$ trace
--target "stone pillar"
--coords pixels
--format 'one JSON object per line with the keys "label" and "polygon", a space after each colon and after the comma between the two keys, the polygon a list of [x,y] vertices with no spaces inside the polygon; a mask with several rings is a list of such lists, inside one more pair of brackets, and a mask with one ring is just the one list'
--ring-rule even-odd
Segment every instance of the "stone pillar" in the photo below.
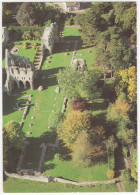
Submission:
{"label": "stone pillar", "polygon": [[30,87],[33,91],[34,88],[34,85],[32,80],[30,83]]}
{"label": "stone pillar", "polygon": [[20,85],[19,81],[17,81],[17,85],[18,89],[20,89]]}
{"label": "stone pillar", "polygon": [[27,89],[26,82],[23,82],[24,86],[25,91]]}

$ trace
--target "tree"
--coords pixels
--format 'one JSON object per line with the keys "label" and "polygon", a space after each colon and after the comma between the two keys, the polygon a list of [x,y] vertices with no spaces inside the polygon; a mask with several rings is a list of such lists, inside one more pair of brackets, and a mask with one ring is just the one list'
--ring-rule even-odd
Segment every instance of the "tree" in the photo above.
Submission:
{"label": "tree", "polygon": [[133,155],[133,162],[131,170],[131,175],[134,180],[137,181],[138,168],[136,167],[138,166],[137,163],[137,149],[135,149]]}
{"label": "tree", "polygon": [[74,110],[85,110],[87,106],[86,100],[80,97],[78,98],[73,100],[73,102],[71,104],[71,108]]}
{"label": "tree", "polygon": [[91,165],[92,161],[91,158],[92,160],[91,150],[92,152],[92,147],[93,147],[91,143],[90,142],[90,138],[88,133],[84,131],[81,131],[78,136],[76,140],[72,145],[71,147],[72,151],[72,159],[75,166],[82,166],[86,167]]}
{"label": "tree", "polygon": [[[11,160],[15,160],[16,159],[12,159],[12,157],[10,153],[11,150],[14,151],[12,150],[16,151],[17,149],[21,149],[22,145],[23,147],[24,134],[21,129],[20,125],[14,121],[9,121],[5,126],[3,129],[3,155],[4,169],[8,169],[6,168],[11,167],[12,163]],[[15,164],[14,165],[15,167]]]}
{"label": "tree", "polygon": [[92,71],[84,72],[77,71],[72,68],[65,68],[67,69],[60,70],[58,74],[57,73],[57,78],[59,86],[63,95],[68,98],[72,100],[77,98],[80,96],[86,98],[93,99],[99,95],[99,91],[97,89],[96,83],[98,79],[96,73]]}
{"label": "tree", "polygon": [[59,137],[65,144],[65,145],[69,147],[77,138],[80,132],[83,131],[89,132],[91,129],[91,113],[87,111],[82,112],[78,111],[72,111],[70,112],[69,112],[66,118],[63,122],[61,126],[57,131]]}
{"label": "tree", "polygon": [[106,140],[105,139],[105,144],[108,151],[109,151],[109,150],[114,152],[114,151],[118,146],[118,145],[113,135],[111,136]]}
{"label": "tree", "polygon": [[122,100],[118,99],[117,101],[116,99],[116,102],[112,104],[110,104],[109,108],[108,106],[107,120],[110,121],[118,122],[122,120],[129,120],[129,116],[128,112],[130,109],[132,105],[127,103],[127,101],[126,100]]}
{"label": "tree", "polygon": [[119,81],[117,85],[116,86],[116,90],[117,94],[121,94],[119,93],[122,92],[122,91],[126,93],[128,98],[130,102],[136,102],[137,96],[137,89],[136,68],[137,67],[133,66],[127,69],[121,70],[117,73],[117,76],[119,76]]}
{"label": "tree", "polygon": [[17,22],[22,26],[31,26],[37,23],[36,22],[36,21],[38,17],[36,8],[35,7],[33,3],[29,2],[25,2],[20,5],[22,6],[20,6],[18,11],[16,17]]}

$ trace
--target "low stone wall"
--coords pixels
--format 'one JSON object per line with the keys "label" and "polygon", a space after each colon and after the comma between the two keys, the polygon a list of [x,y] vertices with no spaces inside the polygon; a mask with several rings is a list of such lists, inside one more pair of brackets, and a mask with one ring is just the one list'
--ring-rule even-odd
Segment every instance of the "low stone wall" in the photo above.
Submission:
{"label": "low stone wall", "polygon": [[42,45],[41,48],[40,61],[38,66],[38,70],[40,70],[43,62],[44,56],[44,49]]}
{"label": "low stone wall", "polygon": [[35,181],[48,182],[53,181],[61,183],[65,183],[78,186],[96,185],[107,184],[115,183],[116,181],[115,179],[111,180],[103,181],[98,181],[82,182],[78,182],[65,179],[61,178],[60,178],[49,176],[48,177],[42,174],[41,174],[37,176],[25,175],[21,175],[13,173],[9,173],[5,172],[5,174],[9,177],[11,177],[21,179],[25,179]]}
{"label": "low stone wall", "polygon": [[32,94],[31,96],[31,93],[28,97],[28,100],[26,104],[27,104],[24,108],[24,110],[20,124],[20,125],[22,128],[24,124],[24,120],[25,120],[27,115],[29,111],[30,105],[28,105],[31,101]]}

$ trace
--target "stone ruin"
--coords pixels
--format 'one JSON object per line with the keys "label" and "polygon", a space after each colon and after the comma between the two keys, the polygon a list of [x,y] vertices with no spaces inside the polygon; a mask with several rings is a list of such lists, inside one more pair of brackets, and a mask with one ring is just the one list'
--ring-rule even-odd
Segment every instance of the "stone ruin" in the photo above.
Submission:
{"label": "stone ruin", "polygon": [[78,58],[74,58],[72,61],[71,65],[75,70],[82,71],[87,71],[87,65],[85,60],[81,58],[76,59]]}
{"label": "stone ruin", "polygon": [[50,53],[51,55],[53,50],[54,44],[55,43],[59,42],[58,27],[56,23],[55,21],[55,23],[51,23],[50,27],[46,27],[42,36],[41,40],[44,51],[45,50],[47,49],[49,51],[49,55]]}
{"label": "stone ruin", "polygon": [[7,27],[2,27],[2,44],[7,44],[9,40],[9,32]]}
{"label": "stone ruin", "polygon": [[6,67],[5,67],[7,75],[7,79],[4,87],[4,91],[8,93],[9,95],[17,84],[17,88],[21,88],[21,86],[23,86],[25,90],[29,85],[30,89],[34,89],[34,84],[33,82],[37,72],[35,70],[34,64],[31,62],[30,62],[28,58],[24,57],[18,56],[13,55],[7,48],[5,51]]}

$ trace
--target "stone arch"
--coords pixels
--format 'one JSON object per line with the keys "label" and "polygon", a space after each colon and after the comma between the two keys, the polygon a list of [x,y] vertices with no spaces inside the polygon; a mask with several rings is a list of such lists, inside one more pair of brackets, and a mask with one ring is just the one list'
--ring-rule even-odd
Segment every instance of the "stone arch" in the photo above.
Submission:
{"label": "stone arch", "polygon": [[14,91],[18,89],[18,85],[16,81],[14,80],[12,80],[11,83],[11,91]]}
{"label": "stone arch", "polygon": [[20,89],[24,89],[24,84],[20,79],[19,83]]}
{"label": "stone arch", "polygon": [[25,84],[27,89],[30,89],[31,87],[29,80],[28,82],[27,80]]}

